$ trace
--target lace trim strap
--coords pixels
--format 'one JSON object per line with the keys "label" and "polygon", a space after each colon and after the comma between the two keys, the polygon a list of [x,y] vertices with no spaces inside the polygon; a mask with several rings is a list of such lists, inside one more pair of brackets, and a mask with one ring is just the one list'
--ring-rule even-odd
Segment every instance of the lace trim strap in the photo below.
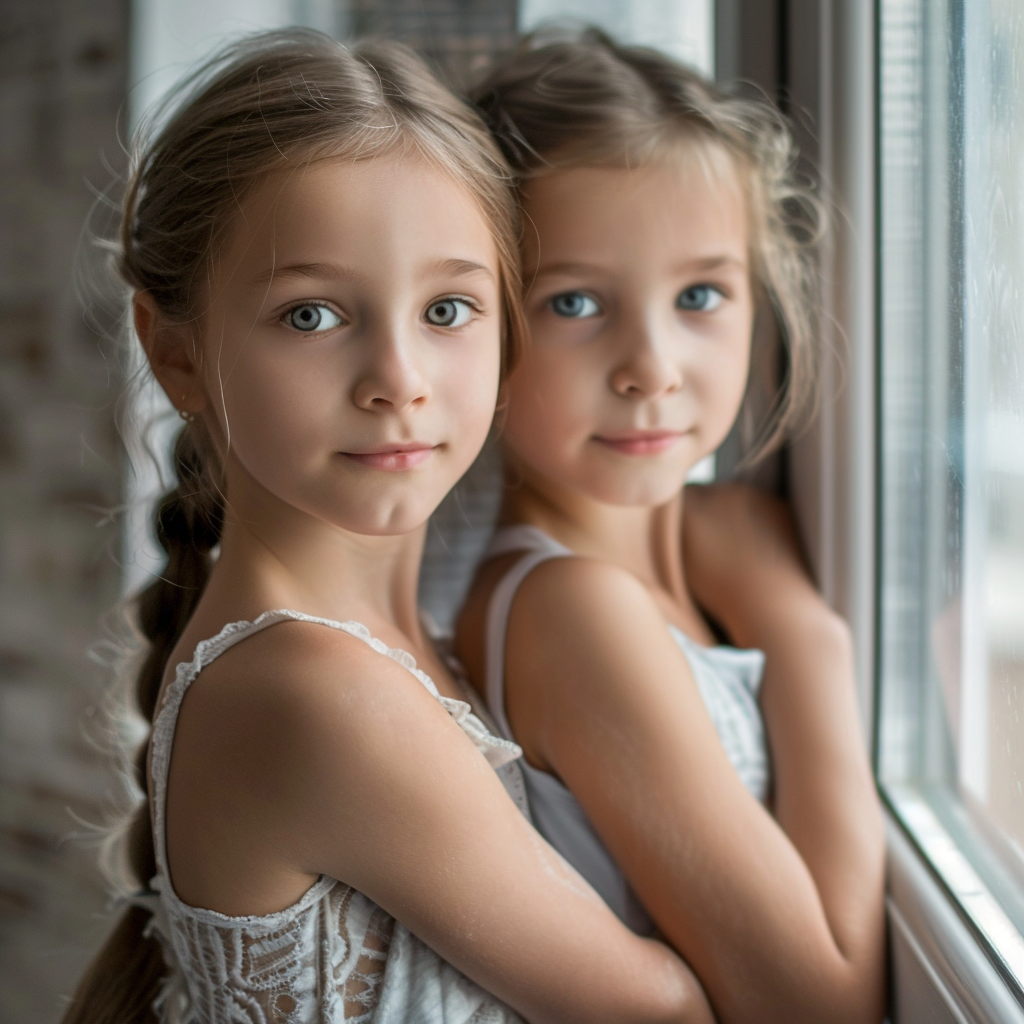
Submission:
{"label": "lace trim strap", "polygon": [[164,891],[167,897],[177,899],[169,883],[165,828],[166,814],[166,793],[172,743],[178,715],[185,693],[204,668],[240,641],[277,623],[292,620],[318,624],[345,632],[363,641],[376,651],[402,665],[430,692],[468,736],[493,767],[497,768],[521,756],[521,749],[512,742],[493,735],[473,713],[468,703],[442,696],[431,678],[418,667],[414,658],[408,651],[391,647],[372,635],[366,626],[356,621],[339,622],[287,609],[266,611],[252,621],[240,621],[228,624],[217,635],[198,644],[191,662],[182,662],[177,666],[175,678],[169,686],[154,722],[152,736],[153,818],[154,842],[158,873],[165,878]]}
{"label": "lace trim strap", "polygon": [[572,556],[573,552],[550,538],[533,526],[518,526],[498,530],[488,550],[487,557],[526,549],[529,553],[515,563],[494,589],[489,604],[486,626],[485,690],[488,707],[502,736],[511,741],[515,741],[505,711],[504,684],[504,660],[508,623],[514,598],[523,581],[537,566],[551,559]]}

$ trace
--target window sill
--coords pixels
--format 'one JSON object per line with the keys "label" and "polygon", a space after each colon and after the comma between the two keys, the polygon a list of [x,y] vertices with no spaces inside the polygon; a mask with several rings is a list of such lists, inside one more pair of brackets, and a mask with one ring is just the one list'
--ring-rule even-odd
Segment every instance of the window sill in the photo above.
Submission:
{"label": "window sill", "polygon": [[976,937],[899,822],[887,814],[888,878],[888,905],[892,956],[892,1021],[896,1024],[1024,1024],[1024,1008],[980,945]]}

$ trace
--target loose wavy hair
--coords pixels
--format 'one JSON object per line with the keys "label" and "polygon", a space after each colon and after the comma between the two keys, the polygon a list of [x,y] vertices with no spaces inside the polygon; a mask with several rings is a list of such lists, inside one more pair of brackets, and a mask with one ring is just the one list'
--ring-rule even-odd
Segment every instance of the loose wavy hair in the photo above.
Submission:
{"label": "loose wavy hair", "polygon": [[818,245],[826,225],[824,208],[811,186],[796,176],[796,149],[785,118],[771,102],[728,94],[696,72],[651,48],[619,45],[598,29],[555,27],[526,35],[517,50],[496,66],[474,92],[474,99],[518,177],[520,189],[532,179],[561,169],[590,166],[633,167],[695,155],[712,174],[725,156],[733,166],[745,195],[749,218],[752,275],[761,313],[775,318],[788,356],[785,378],[764,420],[752,432],[745,462],[752,462],[792,435],[813,411],[816,399],[819,297]]}

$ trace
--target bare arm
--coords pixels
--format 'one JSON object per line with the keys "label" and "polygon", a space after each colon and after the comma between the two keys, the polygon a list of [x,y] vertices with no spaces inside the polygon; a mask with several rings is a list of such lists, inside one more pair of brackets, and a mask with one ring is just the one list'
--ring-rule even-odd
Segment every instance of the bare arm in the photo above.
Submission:
{"label": "bare arm", "polygon": [[572,790],[665,936],[694,968],[723,1024],[766,1021],[867,1022],[881,1018],[878,993],[835,941],[814,877],[794,843],[742,785],[725,754],[686,664],[649,592],[629,574],[606,564],[575,559],[546,562],[527,578],[512,610],[507,648],[508,711],[518,734],[531,737],[534,753]]}
{"label": "bare arm", "polygon": [[783,502],[741,485],[688,488],[684,511],[684,556],[688,580],[697,599],[725,628],[737,644],[762,648],[767,656],[761,703],[771,745],[776,817],[813,876],[836,947],[881,1004],[884,981],[884,842],[880,812],[859,721],[849,630],[818,595],[804,565],[791,516]]}
{"label": "bare arm", "polygon": [[406,670],[349,637],[296,623],[274,628],[301,635],[300,657],[289,659],[286,679],[271,658],[250,666],[243,681],[245,701],[224,698],[238,719],[215,736],[224,764],[213,784],[233,791],[236,816],[254,830],[286,869],[335,877],[365,893],[460,970],[536,1024],[655,1022],[714,1024],[709,1006],[692,973],[668,946],[634,935],[619,922],[588,885],[551,850],[513,805],[489,765],[447,713]]}

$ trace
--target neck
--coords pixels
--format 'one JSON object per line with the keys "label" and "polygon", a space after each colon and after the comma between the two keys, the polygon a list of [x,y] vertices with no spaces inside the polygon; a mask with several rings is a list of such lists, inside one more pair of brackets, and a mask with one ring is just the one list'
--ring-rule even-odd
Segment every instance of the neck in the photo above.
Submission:
{"label": "neck", "polygon": [[363,535],[348,531],[250,489],[228,486],[228,501],[219,557],[206,592],[233,605],[258,612],[280,606],[339,621],[354,619],[368,624],[372,630],[384,624],[396,627],[415,647],[423,643],[417,607],[417,585],[426,525],[412,532],[398,535]]}
{"label": "neck", "polygon": [[688,606],[692,603],[686,586],[682,558],[681,535],[683,499],[682,492],[661,506],[618,506],[605,503],[541,477],[526,466],[518,470],[517,487],[506,487],[500,520],[504,524],[526,523],[537,527],[575,552],[618,565],[630,572],[649,586],[667,593],[677,605]]}

